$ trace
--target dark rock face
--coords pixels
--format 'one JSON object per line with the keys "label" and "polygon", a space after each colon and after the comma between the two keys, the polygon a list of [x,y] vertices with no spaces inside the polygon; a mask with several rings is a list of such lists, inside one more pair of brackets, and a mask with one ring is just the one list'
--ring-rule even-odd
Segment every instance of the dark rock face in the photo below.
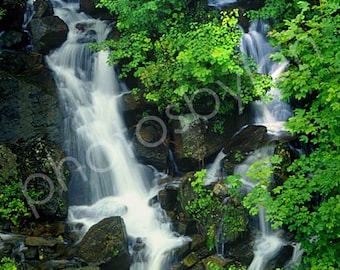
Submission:
{"label": "dark rock face", "polygon": [[233,174],[235,165],[239,164],[255,150],[260,147],[263,146],[267,139],[268,139],[267,134],[267,129],[263,126],[251,125],[243,128],[233,136],[233,138],[224,146],[223,152],[227,155],[224,159],[224,168],[228,174]]}
{"label": "dark rock face", "polygon": [[53,16],[54,14],[53,6],[51,2],[47,0],[37,0],[35,1],[34,2],[34,8],[35,12],[34,14],[34,18],[40,18],[49,16]]}
{"label": "dark rock face", "polygon": [[130,256],[128,250],[126,231],[124,222],[121,217],[112,217],[104,219],[90,228],[89,230],[85,235],[78,247],[78,255],[86,261],[98,266],[102,269],[129,269],[130,261]]}
{"label": "dark rock face", "polygon": [[29,26],[30,31],[32,35],[32,41],[34,50],[41,52],[43,54],[48,54],[52,50],[60,47],[62,43],[67,39],[68,28],[65,22],[62,21],[59,17],[53,16],[46,16],[48,17],[37,18],[33,18]]}
{"label": "dark rock face", "polygon": [[60,126],[62,122],[62,117],[59,105],[59,100],[56,87],[53,79],[49,72],[44,68],[42,56],[40,54],[32,52],[28,53],[10,52],[3,51],[0,57],[0,91],[1,95],[0,102],[1,125],[0,134],[0,141],[15,142],[19,140],[27,141],[27,140],[38,137],[43,137],[58,143],[62,141],[61,137]]}
{"label": "dark rock face", "polygon": [[173,145],[176,160],[180,171],[188,171],[200,169],[202,167],[207,163],[212,162],[216,155],[227,143],[232,137],[241,127],[250,122],[251,117],[249,108],[245,108],[243,114],[239,115],[237,109],[231,115],[227,116],[223,119],[224,125],[223,130],[219,130],[222,132],[214,132],[213,130],[215,119],[203,120],[192,114],[184,115],[179,118],[180,121],[173,121],[170,127],[171,141]]}
{"label": "dark rock face", "polygon": [[167,158],[168,150],[166,142],[167,137],[167,130],[160,126],[158,122],[154,121],[147,121],[142,124],[138,124],[135,133],[133,140],[138,159],[143,163],[155,166],[158,170],[164,170],[167,165]]}
{"label": "dark rock face", "polygon": [[263,144],[264,140],[266,136],[267,130],[265,126],[253,125],[249,125],[242,129],[237,133],[234,136],[225,146],[223,152],[227,154],[230,152],[238,151],[245,152],[253,151]]}
{"label": "dark rock face", "polygon": [[0,48],[4,49],[19,50],[23,48],[29,44],[30,38],[27,32],[23,31],[10,30],[6,32],[1,36],[0,44]]}
{"label": "dark rock face", "polygon": [[0,31],[16,30],[19,31],[22,29],[22,25],[24,20],[24,15],[26,7],[26,1],[22,0],[18,0],[18,1],[7,4],[2,2],[2,7],[6,9],[7,11],[3,18],[0,21]]}
{"label": "dark rock face", "polygon": [[[38,219],[61,220],[66,218],[68,205],[67,200],[66,188],[68,180],[68,171],[63,163],[64,154],[60,147],[50,142],[39,139],[22,143],[10,144],[0,143],[0,153],[2,157],[0,160],[0,177],[7,173],[18,173],[21,184],[21,189],[24,195],[21,199],[29,205],[33,213],[31,219]],[[30,194],[39,194],[36,198],[32,198]]]}
{"label": "dark rock face", "polygon": [[92,0],[80,0],[80,12],[84,12],[90,15],[94,18],[106,19],[111,20],[112,18],[112,17],[106,8],[96,8],[95,5],[100,1]]}

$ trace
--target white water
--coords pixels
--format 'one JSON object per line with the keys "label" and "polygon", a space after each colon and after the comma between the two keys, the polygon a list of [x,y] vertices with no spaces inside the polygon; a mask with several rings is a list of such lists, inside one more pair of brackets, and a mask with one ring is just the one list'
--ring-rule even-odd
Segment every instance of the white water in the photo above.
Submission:
{"label": "white water", "polygon": [[[278,236],[279,232],[275,232],[271,230],[270,225],[266,220],[265,208],[260,208],[258,218],[258,226],[259,230],[258,235],[255,241],[254,250],[254,257],[251,263],[248,268],[248,270],[263,270],[270,259],[274,258],[277,255],[281,248],[286,243]],[[246,175],[249,168],[254,162],[260,161],[264,161],[273,155],[274,147],[272,146],[266,146],[253,151],[255,152],[251,155],[241,164],[235,167],[234,174],[239,174],[244,187],[247,193],[251,191],[251,190],[258,184]]]}
{"label": "white water", "polygon": [[[157,195],[160,188],[153,174],[150,169],[136,162],[131,144],[126,137],[126,130],[120,114],[120,86],[113,68],[106,63],[108,54],[106,52],[92,53],[88,48],[88,42],[94,40],[100,41],[105,40],[111,29],[103,22],[89,18],[84,14],[75,13],[73,6],[69,4],[69,8],[59,7],[63,4],[59,1],[55,11],[68,25],[70,30],[67,41],[57,50],[48,56],[46,60],[53,72],[65,107],[65,146],[71,165],[77,165],[79,173],[73,173],[71,182],[69,186],[69,200],[72,205],[69,209],[69,221],[83,224],[83,232],[105,217],[118,215],[123,217],[129,237],[132,241],[131,246],[136,238],[141,238],[145,245],[142,256],[136,256],[130,270],[161,270],[166,269],[173,249],[188,241],[188,238],[176,236],[171,230],[171,224],[158,203],[150,205],[150,199]],[[77,29],[77,23],[82,23],[84,31]]]}
{"label": "white water", "polygon": [[224,157],[226,156],[222,149],[218,154],[215,159],[213,163],[209,166],[207,168],[207,174],[204,180],[206,186],[220,179],[224,176],[221,171],[221,163]]}
{"label": "white water", "polygon": [[[281,63],[275,62],[270,59],[270,55],[277,51],[268,42],[266,38],[268,27],[263,21],[256,21],[251,24],[248,33],[244,33],[242,37],[240,49],[247,55],[253,58],[258,67],[258,72],[271,75],[274,82],[285,69],[286,69],[287,63],[286,61]],[[284,130],[284,123],[292,114],[290,106],[281,100],[281,95],[279,89],[272,88],[268,93],[268,97],[272,98],[271,102],[257,101],[253,104],[255,116],[255,124],[263,125],[267,127],[268,133],[277,134]]]}
{"label": "white water", "polygon": [[[258,67],[258,72],[271,75],[274,82],[286,68],[288,62],[279,63],[275,62],[270,59],[270,55],[277,51],[268,42],[266,38],[268,27],[263,21],[258,21],[251,24],[248,32],[243,35],[241,43],[241,51],[253,58]],[[284,124],[291,115],[291,109],[289,105],[281,100],[280,90],[273,88],[267,93],[272,99],[268,104],[263,101],[256,101],[254,104],[255,120],[255,124],[263,125],[267,127],[268,134],[279,135],[284,129]],[[254,257],[248,269],[251,270],[263,270],[270,259],[274,258],[278,253],[282,246],[287,243],[279,237],[278,233],[271,230],[270,225],[266,220],[265,208],[261,208],[258,216],[259,224],[259,234],[255,241],[254,250]],[[240,165],[236,167],[234,173],[242,175],[242,181],[248,192],[257,184],[253,182],[245,176],[246,172],[255,161],[273,156],[274,148],[271,146],[267,146],[257,150]]]}

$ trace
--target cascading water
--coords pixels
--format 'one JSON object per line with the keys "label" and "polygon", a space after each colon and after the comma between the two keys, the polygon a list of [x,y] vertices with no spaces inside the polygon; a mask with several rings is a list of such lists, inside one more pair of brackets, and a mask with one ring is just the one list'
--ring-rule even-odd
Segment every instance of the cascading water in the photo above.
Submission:
{"label": "cascading water", "polygon": [[62,101],[65,107],[65,146],[70,166],[76,166],[78,171],[73,173],[71,182],[69,186],[69,200],[71,205],[69,209],[69,221],[84,224],[83,231],[87,231],[90,226],[109,216],[123,216],[129,238],[144,242],[143,256],[135,257],[130,270],[161,270],[166,269],[172,250],[189,240],[184,237],[179,237],[171,231],[171,225],[163,211],[157,203],[150,206],[150,199],[156,196],[160,188],[150,169],[136,162],[131,144],[126,137],[126,131],[120,113],[120,99],[119,84],[113,68],[106,63],[108,54],[104,52],[94,53],[89,50],[88,43],[95,41],[99,42],[105,40],[111,29],[106,23],[75,12],[76,8],[74,3],[65,4],[59,1],[54,3],[55,13],[68,24],[69,32],[67,41],[45,59],[52,70],[59,89]]}
{"label": "cascading water", "polygon": [[[255,240],[254,253],[254,257],[248,269],[251,270],[260,270],[264,269],[268,261],[278,254],[282,246],[286,244],[282,239],[278,236],[279,232],[273,232],[270,227],[270,224],[266,220],[265,208],[261,208],[258,215],[259,231],[259,237]],[[243,186],[247,193],[251,191],[256,184],[250,178],[246,176],[247,171],[253,163],[259,161],[263,161],[272,156],[274,151],[274,147],[270,145],[258,149],[251,155],[241,164],[235,167],[234,174],[240,175]]]}
{"label": "cascading water", "polygon": [[[255,21],[249,28],[249,32],[244,34],[241,41],[241,51],[247,55],[252,57],[258,66],[258,72],[271,75],[273,81],[285,70],[287,63],[278,63],[271,60],[270,55],[277,51],[267,42],[266,37],[268,26],[262,21]],[[291,115],[291,110],[289,105],[280,99],[280,91],[272,87],[268,94],[273,98],[269,103],[258,101],[254,103],[255,113],[255,124],[263,125],[267,127],[268,134],[279,135],[284,129],[283,124]],[[265,269],[266,265],[270,259],[277,255],[282,246],[286,244],[276,233],[272,231],[266,219],[265,209],[261,208],[258,216],[259,224],[259,237],[255,240],[254,253],[254,258],[248,269],[251,270],[260,270]],[[254,162],[272,156],[275,148],[269,144],[268,146],[258,149],[241,164],[235,168],[234,174],[240,174],[242,177],[242,181],[248,192],[257,184],[246,177],[246,172]]]}
{"label": "cascading water", "polygon": [[[288,62],[278,63],[271,60],[270,55],[278,51],[269,44],[266,38],[268,27],[263,21],[259,20],[252,23],[249,28],[248,32],[243,34],[240,49],[247,55],[252,57],[257,65],[259,73],[272,75],[271,76],[274,81],[286,68]],[[292,115],[290,106],[279,98],[281,95],[278,89],[273,88],[268,92],[268,96],[273,100],[267,103],[263,101],[257,101],[253,104],[255,116],[255,124],[263,125],[267,127],[268,132],[274,134],[279,134],[284,129],[283,125],[286,120]]]}
{"label": "cascading water", "polygon": [[209,166],[207,168],[207,174],[204,180],[206,186],[220,179],[224,176],[222,172],[221,163],[225,156],[226,156],[222,149],[218,154],[215,159],[213,163]]}

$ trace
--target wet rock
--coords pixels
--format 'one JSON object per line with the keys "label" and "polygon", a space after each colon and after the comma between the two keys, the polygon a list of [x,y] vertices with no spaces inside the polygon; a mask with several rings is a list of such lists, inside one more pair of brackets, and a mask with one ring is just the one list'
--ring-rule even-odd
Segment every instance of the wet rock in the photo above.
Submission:
{"label": "wet rock", "polygon": [[209,261],[215,265],[217,265],[224,269],[223,267],[227,266],[232,260],[227,258],[225,258],[221,256],[216,255],[212,255],[205,258],[202,261],[202,263],[207,267]]}
{"label": "wet rock", "polygon": [[68,171],[63,161],[65,156],[63,150],[57,145],[42,139],[38,139],[30,141],[10,145],[11,149],[17,156],[17,161],[20,166],[18,169],[18,173],[22,181],[22,189],[25,197],[24,199],[31,204],[29,204],[35,218],[49,219],[49,221],[66,219],[67,213],[67,206],[68,208],[67,195]]}
{"label": "wet rock", "polygon": [[53,6],[50,0],[37,0],[33,3],[34,5],[34,9],[35,11],[33,19],[34,18],[40,18],[44,17],[53,16],[54,14]]}
{"label": "wet rock", "polygon": [[[200,267],[198,263],[201,259],[205,258],[209,253],[209,251],[205,248],[201,248],[201,249],[194,251],[188,254],[181,262],[182,265],[186,267],[191,267],[195,266],[196,267]],[[197,269],[195,268],[194,268],[192,269]],[[202,265],[201,263],[200,265]],[[204,269],[203,267],[202,269]]]}
{"label": "wet rock", "polygon": [[23,31],[10,30],[10,31],[5,32],[0,38],[0,48],[4,49],[17,50],[21,49],[27,46],[30,42],[30,38],[27,32]]}
{"label": "wet rock", "polygon": [[175,189],[165,187],[165,189],[161,190],[158,194],[159,201],[161,205],[161,206],[164,210],[169,211],[175,210],[178,204],[177,195],[178,197],[178,188],[177,190],[173,190]]}
{"label": "wet rock", "polygon": [[86,233],[78,247],[78,255],[84,260],[95,265],[100,266],[101,269],[129,269],[130,261],[130,256],[128,250],[126,231],[124,222],[121,217],[109,217],[111,218],[106,218],[91,227],[87,233]]}
{"label": "wet rock", "polygon": [[226,154],[237,151],[246,152],[252,151],[259,148],[264,142],[264,140],[266,136],[267,130],[265,126],[255,125],[248,125],[235,134],[231,140],[225,145],[223,152]]}
{"label": "wet rock", "polygon": [[0,123],[1,127],[0,132],[0,141],[15,142],[20,140],[25,141],[38,137],[44,137],[52,141],[59,143],[62,139],[61,131],[62,115],[59,104],[58,92],[54,80],[43,64],[43,58],[41,54],[34,52],[15,52],[3,51],[0,56],[0,90],[1,94],[0,105],[0,112],[1,116]]}
{"label": "wet rock", "polygon": [[217,153],[224,147],[233,135],[247,120],[250,114],[247,109],[244,114],[238,115],[236,111],[230,116],[225,117],[223,120],[225,124],[223,128],[221,128],[220,132],[213,132],[213,128],[215,123],[215,119],[203,120],[192,114],[184,115],[179,117],[179,121],[173,121],[170,127],[170,133],[173,137],[172,141],[174,150],[175,158],[180,171],[186,171],[197,170],[203,167],[207,163],[212,162]]}
{"label": "wet rock", "polygon": [[224,159],[224,168],[227,174],[229,175],[233,174],[235,166],[239,164],[244,160],[255,150],[264,145],[267,139],[268,139],[267,134],[267,130],[265,126],[254,125],[250,125],[243,128],[236,133],[234,135],[230,141],[224,146],[223,152],[227,155]]}
{"label": "wet rock", "polygon": [[29,28],[32,35],[32,41],[34,50],[42,53],[43,54],[48,54],[52,50],[60,47],[62,43],[66,40],[67,36],[68,30],[67,24],[58,17],[56,16],[50,16],[46,17],[38,18],[33,18],[29,25]]}
{"label": "wet rock", "polygon": [[95,6],[97,2],[96,0],[80,0],[79,7],[80,5],[80,11],[90,15],[94,18],[104,19],[112,20],[112,17],[106,8],[96,8]]}
{"label": "wet rock", "polygon": [[0,143],[0,175],[3,176],[7,173],[7,174],[16,171],[17,167],[16,159],[17,159],[16,155],[14,154],[10,148],[5,145],[7,144]]}
{"label": "wet rock", "polygon": [[57,241],[53,240],[48,240],[42,237],[34,237],[30,236],[25,238],[25,245],[35,247],[39,246],[43,246],[52,247],[56,245]]}
{"label": "wet rock", "polygon": [[[168,148],[167,145],[167,131],[163,121],[161,122],[160,118],[144,118],[147,120],[143,120],[137,124],[133,139],[133,143],[135,148],[137,159],[142,163],[151,165],[155,167],[159,170],[163,170],[166,169],[167,165]],[[157,119],[156,121],[152,119]]]}

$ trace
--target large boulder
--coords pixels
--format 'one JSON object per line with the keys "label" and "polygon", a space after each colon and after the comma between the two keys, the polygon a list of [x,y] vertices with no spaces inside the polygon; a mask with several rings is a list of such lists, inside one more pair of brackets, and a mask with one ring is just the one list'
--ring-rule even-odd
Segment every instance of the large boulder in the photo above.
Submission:
{"label": "large boulder", "polygon": [[33,18],[29,25],[29,28],[32,35],[32,41],[34,50],[42,53],[43,54],[48,54],[52,50],[57,48],[61,46],[64,41],[66,40],[68,32],[68,27],[66,23],[56,16],[46,16],[48,17],[37,18]]}
{"label": "large boulder", "polygon": [[130,263],[130,256],[128,250],[127,237],[125,225],[123,219],[117,216],[103,219],[98,223],[92,226],[83,238],[78,247],[78,256],[87,262],[98,266],[102,269],[116,269],[125,270],[129,269]]}
{"label": "large boulder", "polygon": [[168,151],[167,134],[167,130],[165,125],[163,121],[159,118],[154,117],[149,120],[146,118],[142,119],[137,125],[134,133],[133,140],[134,147],[136,151],[136,155],[139,161],[145,164],[151,165],[155,167],[159,170],[165,170],[167,166]]}
{"label": "large boulder", "polygon": [[249,155],[253,153],[253,151],[263,146],[268,139],[267,133],[267,129],[265,126],[255,125],[246,126],[236,133],[234,135],[230,141],[225,145],[223,151],[226,155],[223,161],[225,170],[228,175],[233,174],[235,166],[239,164],[246,159]]}
{"label": "large boulder", "polygon": [[96,4],[100,1],[98,0],[80,0],[80,11],[85,13],[91,15],[91,17],[95,18],[111,20],[112,19],[112,15],[110,15],[109,11],[105,8],[96,8]]}
{"label": "large boulder", "polygon": [[1,126],[0,133],[0,141],[15,142],[20,140],[27,141],[33,138],[42,137],[46,138],[51,141],[58,143],[62,141],[61,125],[62,123],[62,114],[59,105],[59,101],[58,92],[53,78],[46,68],[44,68],[42,55],[35,52],[15,52],[3,51],[0,57],[0,92],[1,96],[0,103],[0,111],[1,117],[0,122]]}

